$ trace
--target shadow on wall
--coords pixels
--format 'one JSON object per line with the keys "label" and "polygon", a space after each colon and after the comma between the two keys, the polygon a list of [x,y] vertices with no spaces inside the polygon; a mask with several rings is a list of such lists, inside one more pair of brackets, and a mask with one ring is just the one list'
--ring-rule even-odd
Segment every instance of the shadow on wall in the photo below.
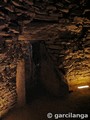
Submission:
{"label": "shadow on wall", "polygon": [[41,49],[40,47],[41,53],[41,82],[48,92],[55,96],[62,96],[66,95],[69,91],[68,85],[67,82],[64,81],[66,81],[63,74],[60,72],[58,70],[55,66],[53,62],[50,58],[47,51],[46,50],[45,45],[43,44],[41,44]]}
{"label": "shadow on wall", "polygon": [[[62,73],[59,71],[58,70],[55,66],[48,54],[44,44],[42,43],[44,42],[37,42],[33,44],[32,45],[32,66],[31,64],[32,69],[31,78],[29,77],[29,78],[27,77],[26,88],[26,99],[27,103],[31,103],[34,100],[40,97],[40,96],[44,96],[47,95],[57,97],[64,96],[69,93],[68,83],[67,82],[65,78],[64,77],[63,73]],[[29,72],[27,72],[27,75],[25,76],[29,76],[29,74]],[[29,70],[25,70],[28,71],[31,71]],[[28,66],[27,67],[28,69]]]}

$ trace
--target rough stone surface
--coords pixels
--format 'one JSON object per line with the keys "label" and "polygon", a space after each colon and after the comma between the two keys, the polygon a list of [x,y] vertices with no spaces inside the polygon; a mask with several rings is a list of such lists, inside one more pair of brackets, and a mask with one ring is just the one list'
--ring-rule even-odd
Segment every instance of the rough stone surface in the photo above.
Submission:
{"label": "rough stone surface", "polygon": [[[1,117],[6,113],[12,108],[16,105],[17,101],[16,85],[16,69],[17,63],[19,60],[26,59],[28,55],[29,52],[28,47],[28,44],[27,43],[21,42],[18,41],[18,43],[16,42],[7,41],[6,43],[5,41],[5,44],[2,42],[3,43],[5,48],[4,49],[0,49],[1,50],[0,53],[0,117]],[[27,44],[26,46],[25,44],[26,44]]]}
{"label": "rough stone surface", "polygon": [[[16,102],[16,93],[15,88],[16,90],[15,80],[16,70],[17,60],[27,56],[28,52],[28,45],[23,42],[16,42],[19,40],[46,40],[45,42],[47,50],[51,58],[54,62],[54,64],[65,76],[70,86],[71,85],[80,84],[81,82],[85,84],[90,82],[90,70],[89,72],[90,65],[89,61],[90,57],[90,19],[89,15],[90,13],[90,9],[87,3],[89,3],[89,0],[81,0],[77,2],[76,0],[71,0],[73,1],[68,0],[54,1],[53,2],[40,0],[42,1],[40,2],[36,0],[32,2],[28,0],[0,0],[0,117],[8,110],[11,108],[12,104]],[[36,24],[33,24],[33,28],[32,26],[32,22],[30,21],[39,21],[38,27]],[[3,100],[2,95],[3,91],[9,94],[7,97],[6,93]],[[46,23],[41,25],[41,21],[43,21],[48,22],[47,26]],[[8,101],[10,97],[13,98],[11,103],[6,101]],[[30,29],[28,29],[29,27],[30,25]],[[5,100],[6,102],[2,102]],[[11,43],[6,43],[9,42]]]}
{"label": "rough stone surface", "polygon": [[[82,19],[81,17],[81,21],[83,20],[83,22],[82,26],[80,25],[79,27],[75,26],[80,18],[74,19],[75,21],[73,26],[73,24],[67,25],[63,28],[65,28],[61,35],[61,39],[55,39],[51,41],[52,40],[45,41],[47,49],[51,57],[55,63],[56,66],[58,66],[59,70],[63,72],[64,76],[65,75],[70,87],[70,89],[73,89],[72,85],[76,86],[81,85],[86,85],[90,84],[90,70],[89,72],[90,64],[89,62],[90,58],[90,48],[89,50],[90,44],[90,29],[89,31],[90,21],[88,19]],[[62,30],[63,30],[62,26],[61,28],[58,28]],[[87,21],[89,22],[86,22]]]}

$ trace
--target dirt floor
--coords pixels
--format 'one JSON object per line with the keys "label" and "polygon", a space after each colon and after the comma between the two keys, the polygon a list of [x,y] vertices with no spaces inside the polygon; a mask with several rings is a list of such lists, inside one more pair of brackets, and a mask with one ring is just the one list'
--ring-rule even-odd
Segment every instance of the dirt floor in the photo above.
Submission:
{"label": "dirt floor", "polygon": [[[89,116],[90,112],[90,89],[82,89],[84,90],[74,91],[63,97],[59,98],[52,97],[49,95],[43,94],[39,96],[34,99],[33,100],[32,102],[22,108],[18,108],[17,110],[17,108],[12,110],[7,114],[3,120],[50,120],[48,119],[52,120],[55,120],[56,118],[54,116],[56,114],[72,113],[75,114],[88,114]],[[47,118],[47,113],[51,113],[53,114],[53,117],[51,118]],[[65,118],[59,118],[59,120],[65,120]],[[72,120],[74,118],[68,118],[68,120]],[[77,118],[74,119],[77,120]],[[80,117],[79,119],[81,119]]]}

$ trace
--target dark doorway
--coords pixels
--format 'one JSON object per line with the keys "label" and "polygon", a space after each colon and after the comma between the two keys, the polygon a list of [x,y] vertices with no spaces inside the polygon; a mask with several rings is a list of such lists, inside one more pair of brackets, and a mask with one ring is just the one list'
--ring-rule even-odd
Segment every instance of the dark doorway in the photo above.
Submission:
{"label": "dark doorway", "polygon": [[30,52],[30,56],[26,61],[26,102],[29,103],[30,103],[34,100],[43,95],[45,91],[42,85],[41,86],[40,77],[40,42],[36,41],[38,42],[31,43]]}

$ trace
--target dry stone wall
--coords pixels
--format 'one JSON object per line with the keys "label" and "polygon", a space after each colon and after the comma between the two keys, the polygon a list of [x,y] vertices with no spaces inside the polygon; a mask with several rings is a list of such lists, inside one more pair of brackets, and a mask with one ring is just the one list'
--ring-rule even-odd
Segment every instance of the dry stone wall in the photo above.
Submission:
{"label": "dry stone wall", "polygon": [[[16,103],[16,99],[17,95],[16,94],[16,87],[15,80],[17,60],[22,59],[25,55],[27,53],[24,48],[28,44],[26,44],[22,42],[17,42],[18,40],[19,35],[23,34],[24,29],[28,27],[29,23],[34,19],[34,20],[56,22],[60,24],[61,24],[61,28],[60,36],[56,37],[51,41],[47,41],[46,44],[47,48],[50,53],[50,55],[54,61],[56,66],[65,74],[67,79],[70,81],[74,78],[73,77],[69,77],[74,75],[74,73],[69,71],[77,71],[76,70],[76,68],[79,69],[78,75],[79,73],[82,77],[82,73],[86,72],[84,75],[87,75],[89,78],[89,57],[90,51],[89,47],[90,41],[90,32],[89,27],[90,29],[90,23],[89,19],[86,19],[83,22],[83,19],[79,17],[88,17],[88,13],[90,13],[90,9],[87,9],[87,4],[86,4],[88,0],[81,0],[78,2],[75,0],[69,1],[71,0],[63,0],[55,2],[56,1],[48,1],[40,0],[42,1],[37,0],[33,0],[33,2],[30,1],[32,0],[0,0],[0,117],[7,111]],[[86,32],[87,29],[87,34],[85,31],[86,38],[84,35],[82,40],[81,38],[80,38],[85,29]],[[78,76],[75,72],[75,76],[79,77]],[[75,16],[79,16],[78,18],[75,18]],[[70,22],[75,22],[70,24]],[[26,51],[27,51],[27,47],[26,47]],[[76,67],[78,66],[80,67],[78,68]],[[75,57],[78,56],[79,58]],[[68,23],[67,25],[65,24]],[[72,64],[75,63],[74,65]]]}
{"label": "dry stone wall", "polygon": [[[90,32],[90,20],[86,18],[83,18],[77,17],[73,20],[72,24],[70,21],[70,25],[68,24],[65,25],[65,22],[64,25],[66,26],[61,26],[59,29],[61,30],[60,34],[59,39],[49,40],[45,41],[47,49],[48,50],[49,54],[57,67],[65,76],[69,84],[70,88],[71,89],[72,89],[71,87],[77,85],[83,85],[90,84],[90,69],[89,71],[90,65]],[[77,26],[78,22],[81,22],[79,26]]]}
{"label": "dry stone wall", "polygon": [[19,42],[5,42],[5,46],[4,50],[2,49],[1,48],[0,57],[0,117],[1,117],[6,113],[12,108],[16,105],[17,101],[16,84],[16,72],[17,62],[22,59],[27,59],[27,58],[29,54],[28,45],[29,47],[28,43],[26,43],[18,41]]}
{"label": "dry stone wall", "polygon": [[9,82],[9,84],[2,82],[0,82],[0,118],[12,108],[15,106],[17,99],[16,89],[14,84],[9,85],[11,84]]}

